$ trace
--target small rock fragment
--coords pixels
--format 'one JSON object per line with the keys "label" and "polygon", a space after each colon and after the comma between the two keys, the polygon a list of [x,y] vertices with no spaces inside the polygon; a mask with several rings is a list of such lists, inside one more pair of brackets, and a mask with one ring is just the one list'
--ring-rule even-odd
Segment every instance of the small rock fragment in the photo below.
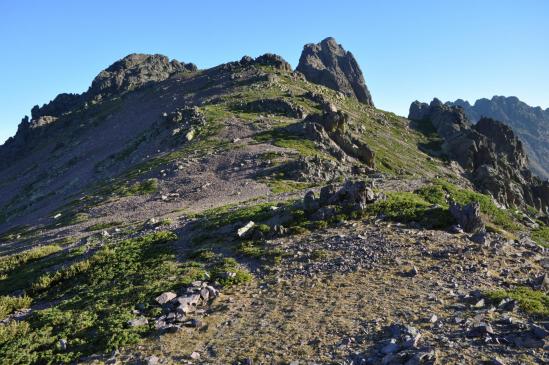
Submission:
{"label": "small rock fragment", "polygon": [[171,301],[178,296],[176,295],[178,294],[171,292],[165,292],[155,298],[156,302],[157,302],[162,305],[167,303]]}

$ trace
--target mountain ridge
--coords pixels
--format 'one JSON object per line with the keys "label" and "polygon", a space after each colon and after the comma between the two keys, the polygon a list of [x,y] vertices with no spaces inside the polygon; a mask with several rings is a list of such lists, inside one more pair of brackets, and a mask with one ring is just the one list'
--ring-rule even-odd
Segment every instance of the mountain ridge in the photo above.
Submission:
{"label": "mountain ridge", "polygon": [[450,105],[456,105],[462,107],[473,122],[477,121],[483,116],[496,119],[512,127],[515,132],[522,140],[528,153],[532,170],[544,179],[549,179],[549,131],[549,108],[534,107],[530,106],[516,97],[493,96],[491,99],[482,98],[477,100],[473,105],[466,101],[459,99],[453,102],[446,102]]}
{"label": "mountain ridge", "polygon": [[501,363],[542,363],[546,358],[549,279],[548,275],[549,222],[545,200],[532,200],[537,182],[525,169],[527,158],[513,130],[488,118],[473,127],[461,109],[435,101],[431,104],[413,103],[409,119],[376,108],[363,94],[368,90],[357,61],[332,38],[326,38],[329,47],[304,46],[303,72],[295,71],[282,57],[272,54],[249,57],[202,70],[155,55],[130,55],[102,71],[88,97],[60,96],[24,120],[17,135],[0,152],[0,358],[7,364],[79,363],[206,364],[392,364]]}

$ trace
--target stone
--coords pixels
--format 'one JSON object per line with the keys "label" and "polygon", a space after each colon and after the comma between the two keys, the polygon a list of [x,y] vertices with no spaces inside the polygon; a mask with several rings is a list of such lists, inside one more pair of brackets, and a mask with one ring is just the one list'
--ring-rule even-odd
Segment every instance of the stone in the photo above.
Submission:
{"label": "stone", "polygon": [[413,277],[418,275],[419,273],[418,267],[414,266],[407,272],[407,276]]}
{"label": "stone", "polygon": [[485,305],[485,300],[483,299],[481,299],[477,301],[473,306],[475,308],[483,308]]}
{"label": "stone", "polygon": [[451,202],[450,207],[450,212],[452,215],[458,222],[465,232],[477,234],[481,234],[486,231],[484,223],[481,216],[480,208],[480,204],[477,202],[473,202],[469,204],[462,206],[456,203]]}
{"label": "stone", "polygon": [[338,44],[334,38],[327,38],[317,44],[309,44],[305,45],[303,50],[296,70],[302,73],[308,81],[325,86],[334,90],[340,91],[347,96],[354,97],[359,101],[367,105],[373,106],[372,98],[364,80],[362,72],[352,53],[344,50],[342,46]]}
{"label": "stone", "polygon": [[151,356],[150,356],[145,359],[147,364],[148,365],[158,365],[160,364],[160,360],[158,356],[153,355]]}
{"label": "stone", "polygon": [[390,339],[389,343],[382,347],[380,351],[384,354],[392,354],[398,352],[400,349],[400,345],[398,345],[396,339],[392,338],[394,339]]}
{"label": "stone", "polygon": [[144,326],[148,325],[148,319],[144,317],[139,317],[141,318],[136,318],[128,321],[128,325],[131,327],[137,327]]}
{"label": "stone", "polygon": [[436,314],[432,314],[434,315],[431,315],[428,321],[431,323],[436,323],[438,320],[438,316]]}
{"label": "stone", "polygon": [[325,221],[335,216],[336,212],[335,208],[327,206],[323,207],[322,207],[312,214],[310,218],[313,221]]}
{"label": "stone", "polygon": [[206,288],[202,288],[200,291],[200,295],[203,301],[208,301],[210,297],[210,291]]}
{"label": "stone", "polygon": [[255,225],[256,224],[252,221],[249,221],[248,223],[237,230],[237,235],[239,238],[243,238]]}
{"label": "stone", "polygon": [[453,234],[460,234],[464,232],[462,228],[459,224],[455,225],[452,225],[448,231]]}
{"label": "stone", "polygon": [[318,201],[315,196],[314,192],[312,191],[308,191],[305,195],[304,199],[303,200],[303,208],[306,213],[310,214],[314,212],[319,209],[320,205]]}
{"label": "stone", "polygon": [[186,304],[194,306],[198,305],[201,301],[201,295],[199,294],[190,294],[192,295],[182,296],[181,296],[177,298],[177,302],[180,304]]}
{"label": "stone", "polygon": [[533,280],[534,288],[547,292],[549,292],[549,274],[546,273],[538,277]]}
{"label": "stone", "polygon": [[469,237],[469,239],[473,242],[478,244],[482,244],[482,245],[487,243],[487,236],[488,236],[486,232],[477,232]]}
{"label": "stone", "polygon": [[177,294],[173,292],[164,292],[159,296],[155,298],[155,301],[162,305],[167,303],[171,301],[177,297]]}
{"label": "stone", "polygon": [[219,295],[219,291],[212,286],[206,286],[207,291],[208,289],[209,294],[209,298],[215,298]]}
{"label": "stone", "polygon": [[201,356],[200,353],[196,352],[192,352],[190,356],[191,359],[196,360],[200,359]]}
{"label": "stone", "polygon": [[200,328],[204,325],[202,321],[198,319],[191,319],[191,321],[189,323],[190,326],[194,328]]}
{"label": "stone", "polygon": [[267,53],[263,55],[256,58],[253,63],[266,66],[271,66],[279,70],[288,72],[292,71],[291,65],[280,56],[275,54]]}
{"label": "stone", "polygon": [[493,357],[495,358],[491,358],[489,362],[489,365],[506,365],[506,364],[503,360],[498,357]]}
{"label": "stone", "polygon": [[532,325],[531,332],[536,338],[540,339],[544,339],[549,336],[549,330],[545,329],[540,326],[536,325]]}
{"label": "stone", "polygon": [[481,323],[473,328],[466,334],[470,337],[482,337],[486,335],[493,335],[494,331],[491,325],[486,323]]}
{"label": "stone", "polygon": [[59,347],[61,351],[65,351],[67,348],[67,344],[68,344],[66,339],[60,339],[58,343],[59,345]]}

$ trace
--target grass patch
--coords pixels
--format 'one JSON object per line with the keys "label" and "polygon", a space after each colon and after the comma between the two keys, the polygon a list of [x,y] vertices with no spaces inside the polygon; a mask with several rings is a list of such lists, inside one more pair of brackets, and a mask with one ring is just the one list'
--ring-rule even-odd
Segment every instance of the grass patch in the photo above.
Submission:
{"label": "grass patch", "polygon": [[3,319],[15,311],[20,309],[29,308],[32,302],[32,298],[25,296],[20,297],[6,296],[0,296],[0,319]]}
{"label": "grass patch", "polygon": [[311,187],[315,185],[310,183],[309,183],[283,179],[264,179],[260,181],[264,183],[270,188],[272,193],[277,194],[300,191]]}
{"label": "grass patch", "polygon": [[516,222],[511,212],[497,207],[492,198],[492,197],[470,190],[461,188],[442,179],[435,179],[432,184],[418,190],[417,194],[427,201],[433,204],[437,204],[443,207],[448,207],[448,198],[453,200],[457,203],[463,205],[476,201],[480,203],[481,212],[485,214],[490,220],[494,224],[508,231],[513,232],[520,230],[521,226]]}
{"label": "grass patch", "polygon": [[506,298],[510,298],[518,302],[521,309],[528,313],[536,316],[545,317],[549,316],[549,296],[543,292],[538,290],[534,290],[526,287],[521,287],[511,290],[503,290],[491,291],[486,293],[487,297],[494,302],[498,302]]}
{"label": "grass patch", "polygon": [[332,158],[319,151],[315,144],[312,140],[289,133],[284,127],[273,129],[256,134],[253,138],[258,142],[265,143],[270,143],[275,146],[294,150],[297,153],[302,156],[318,156],[324,158]]}
{"label": "grass patch", "polygon": [[209,228],[220,227],[242,221],[252,221],[257,222],[264,221],[273,216],[272,203],[263,203],[244,207],[237,207],[233,205],[229,205],[217,208],[209,209],[196,217],[204,219],[202,227]]}
{"label": "grass patch", "polygon": [[545,226],[543,226],[538,229],[533,231],[531,235],[533,240],[539,245],[544,247],[549,248],[549,227]]}
{"label": "grass patch", "polygon": [[117,227],[122,225],[124,223],[115,221],[113,222],[98,223],[91,226],[86,229],[88,231],[95,231],[112,228],[113,227]]}
{"label": "grass patch", "polygon": [[248,282],[252,280],[252,275],[245,269],[241,267],[235,259],[231,258],[223,258],[213,267],[211,271],[212,277],[215,280],[222,286],[228,287]]}
{"label": "grass patch", "polygon": [[42,258],[48,256],[61,250],[61,247],[57,245],[47,245],[33,248],[29,250],[18,253],[13,255],[0,258],[0,275],[4,274],[4,275],[18,268],[19,267],[28,263]]}
{"label": "grass patch", "polygon": [[387,194],[387,199],[383,201],[379,201],[367,207],[365,212],[371,215],[381,215],[391,220],[397,221],[405,223],[415,222],[431,228],[445,228],[455,222],[447,208],[435,206],[420,195],[409,192],[391,192]]}
{"label": "grass patch", "polygon": [[114,195],[121,196],[127,196],[144,195],[156,193],[158,191],[159,185],[158,179],[152,178],[141,182],[141,181],[136,182],[130,185],[125,184],[116,187],[112,192]]}

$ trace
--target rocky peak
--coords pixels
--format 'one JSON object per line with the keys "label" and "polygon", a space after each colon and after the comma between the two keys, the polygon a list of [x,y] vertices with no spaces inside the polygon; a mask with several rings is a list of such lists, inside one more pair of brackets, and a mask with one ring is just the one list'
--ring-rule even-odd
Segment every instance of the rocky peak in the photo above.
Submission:
{"label": "rocky peak", "polygon": [[148,83],[162,81],[168,78],[173,74],[177,72],[188,71],[194,71],[198,68],[193,64],[187,64],[174,60],[170,61],[166,56],[155,54],[156,55],[140,54],[130,54],[99,73],[93,81],[88,93],[92,96],[115,93],[132,90]]}
{"label": "rocky peak", "polygon": [[474,123],[478,122],[481,118],[486,117],[500,121],[509,126],[522,142],[525,150],[528,155],[531,169],[535,173],[542,178],[549,179],[549,168],[546,163],[549,159],[549,109],[544,110],[540,107],[531,107],[514,96],[507,97],[503,96],[494,96],[490,99],[484,98],[476,100],[473,104],[463,100],[459,99],[453,102],[447,102],[448,105],[461,106],[470,120]]}
{"label": "rocky peak", "polygon": [[527,204],[545,211],[549,208],[549,203],[547,187],[528,170],[528,159],[524,151],[521,141],[517,138],[512,129],[501,122],[488,118],[482,118],[475,126],[470,122],[461,106],[455,106],[444,104],[438,99],[434,99],[430,104],[415,102],[410,106],[409,118],[417,123],[431,123],[439,135],[444,140],[443,149],[447,155],[458,162],[470,175],[471,179],[480,190],[491,195],[502,204],[520,206]]}
{"label": "rocky peak", "polygon": [[260,65],[271,66],[279,70],[291,72],[292,70],[291,65],[280,56],[275,54],[267,53],[261,56],[260,56],[255,59],[255,63]]}
{"label": "rocky peak", "polygon": [[341,92],[348,96],[356,97],[362,103],[373,106],[372,97],[365,83],[362,72],[357,62],[351,52],[346,51],[335,39],[330,37],[325,39],[317,44],[309,44],[305,45],[300,58],[298,67],[295,69],[302,73],[308,81],[322,85]]}

